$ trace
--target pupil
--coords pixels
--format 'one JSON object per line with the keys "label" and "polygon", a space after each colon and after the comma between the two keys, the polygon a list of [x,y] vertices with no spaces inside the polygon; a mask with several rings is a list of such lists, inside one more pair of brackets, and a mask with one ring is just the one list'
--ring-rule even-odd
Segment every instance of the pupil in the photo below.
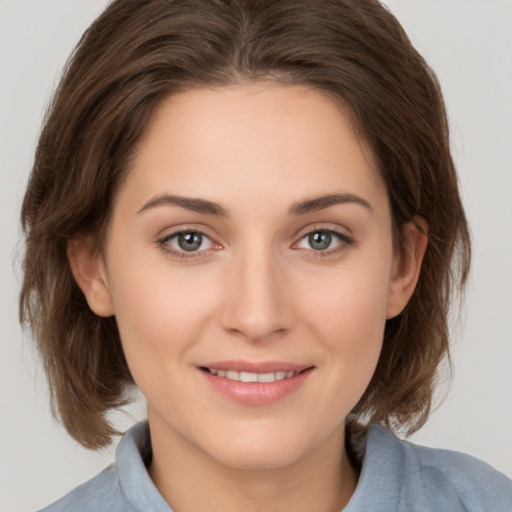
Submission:
{"label": "pupil", "polygon": [[332,239],[331,234],[327,232],[317,232],[309,235],[309,242],[311,247],[315,250],[323,250],[328,249],[331,243]]}
{"label": "pupil", "polygon": [[178,243],[181,249],[188,252],[197,250],[201,246],[202,240],[202,235],[198,233],[186,233],[180,234],[178,239]]}

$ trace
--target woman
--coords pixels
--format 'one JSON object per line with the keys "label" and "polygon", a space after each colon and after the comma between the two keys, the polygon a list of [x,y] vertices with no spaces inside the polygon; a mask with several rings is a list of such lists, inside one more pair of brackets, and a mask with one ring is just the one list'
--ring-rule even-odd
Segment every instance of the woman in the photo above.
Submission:
{"label": "woman", "polygon": [[21,216],[28,239],[20,313],[34,331],[62,422],[73,437],[90,449],[107,445],[114,433],[106,413],[124,402],[127,388],[135,384],[148,400],[148,423],[137,426],[122,440],[114,466],[48,510],[140,510],[281,509],[349,510],[510,510],[512,487],[507,478],[467,456],[414,447],[398,441],[387,429],[411,433],[427,420],[438,365],[448,352],[447,312],[453,288],[464,284],[469,266],[469,237],[449,148],[445,111],[437,82],[394,18],[376,2],[114,1],[84,36],[62,80],[42,132]]}

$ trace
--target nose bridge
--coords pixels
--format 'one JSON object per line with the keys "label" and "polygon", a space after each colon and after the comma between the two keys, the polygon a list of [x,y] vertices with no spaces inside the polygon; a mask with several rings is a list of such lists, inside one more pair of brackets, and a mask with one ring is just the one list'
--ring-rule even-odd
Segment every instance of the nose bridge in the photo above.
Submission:
{"label": "nose bridge", "polygon": [[290,327],[291,317],[291,305],[288,300],[285,288],[285,277],[278,256],[269,242],[254,240],[242,247],[233,258],[228,278],[231,282],[228,287],[230,292],[225,303],[222,318],[224,328],[230,331],[235,331],[252,340],[260,340],[273,334],[286,331]]}

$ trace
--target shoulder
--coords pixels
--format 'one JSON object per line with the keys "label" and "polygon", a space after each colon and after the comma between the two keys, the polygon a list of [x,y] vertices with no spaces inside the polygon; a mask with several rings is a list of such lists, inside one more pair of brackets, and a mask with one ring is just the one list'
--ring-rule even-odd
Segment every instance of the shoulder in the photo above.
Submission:
{"label": "shoulder", "polygon": [[360,481],[362,494],[366,494],[370,499],[381,500],[379,510],[421,512],[448,510],[452,512],[512,512],[512,481],[506,476],[479,459],[459,452],[424,447],[400,440],[382,426],[372,426],[369,431],[366,451]]}
{"label": "shoulder", "polygon": [[73,490],[57,501],[40,512],[67,512],[71,511],[76,512],[93,512],[107,510],[111,512],[132,511],[123,495],[118,475],[115,466],[110,466],[93,478]]}
{"label": "shoulder", "polygon": [[406,465],[412,473],[411,484],[411,492],[420,485],[425,492],[436,492],[444,496],[450,496],[454,501],[458,499],[466,511],[495,511],[512,512],[512,482],[509,478],[486,463],[470,455],[450,450],[428,448],[401,441],[401,446],[405,455]]}
{"label": "shoulder", "polygon": [[98,475],[75,489],[59,500],[40,512],[130,512],[151,510],[155,512],[172,512],[155,487],[146,469],[147,462],[151,457],[151,445],[149,429],[146,421],[136,425],[124,435],[116,451],[115,463],[110,466]]}

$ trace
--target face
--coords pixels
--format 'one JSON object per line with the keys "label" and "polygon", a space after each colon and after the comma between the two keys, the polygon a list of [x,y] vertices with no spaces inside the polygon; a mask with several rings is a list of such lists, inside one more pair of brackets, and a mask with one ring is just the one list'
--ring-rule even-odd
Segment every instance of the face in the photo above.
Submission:
{"label": "face", "polygon": [[115,314],[126,357],[135,382],[146,398],[153,439],[167,439],[222,464],[240,468],[272,468],[284,466],[318,451],[343,446],[343,421],[364,392],[374,372],[380,352],[386,318],[395,315],[408,300],[411,268],[394,258],[390,206],[370,149],[354,136],[351,124],[336,105],[320,92],[295,86],[255,84],[186,91],[164,101],[150,122],[128,176],[116,198],[94,292],[82,285],[90,304],[99,315]]}

